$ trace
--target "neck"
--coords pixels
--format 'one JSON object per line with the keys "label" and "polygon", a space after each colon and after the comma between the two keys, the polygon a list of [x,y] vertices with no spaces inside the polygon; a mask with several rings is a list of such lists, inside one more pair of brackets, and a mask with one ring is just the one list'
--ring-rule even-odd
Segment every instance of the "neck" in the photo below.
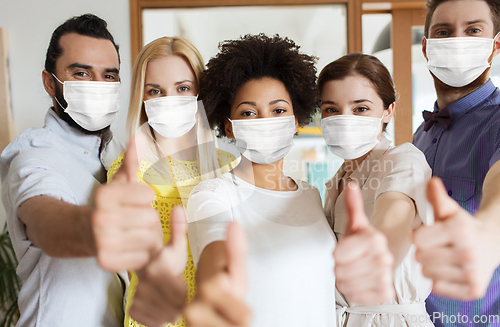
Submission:
{"label": "neck", "polygon": [[469,84],[465,86],[461,87],[453,87],[445,84],[433,75],[431,74],[433,77],[436,91],[438,108],[441,109],[461,99],[471,93],[475,91],[488,82],[489,78],[489,68],[475,80]]}
{"label": "neck", "polygon": [[275,191],[292,191],[297,189],[297,186],[292,179],[284,175],[283,170],[283,158],[271,164],[261,164],[253,163],[243,156],[241,156],[241,163],[232,171],[235,175],[247,182],[258,187]]}
{"label": "neck", "polygon": [[158,144],[163,152],[164,156],[169,156],[176,159],[188,161],[192,161],[196,160],[197,151],[196,136],[196,126],[189,131],[189,132],[182,136],[174,139],[170,138],[166,138],[155,132],[154,135]]}

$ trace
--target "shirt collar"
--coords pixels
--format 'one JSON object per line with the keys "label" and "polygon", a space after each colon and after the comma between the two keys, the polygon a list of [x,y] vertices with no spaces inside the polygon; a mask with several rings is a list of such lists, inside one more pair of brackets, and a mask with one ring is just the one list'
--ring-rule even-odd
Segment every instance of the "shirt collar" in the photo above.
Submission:
{"label": "shirt collar", "polygon": [[[45,119],[45,123],[44,127],[49,129],[57,135],[62,138],[90,152],[95,150],[97,147],[97,156],[99,152],[101,141],[101,137],[94,135],[89,135],[82,132],[76,128],[71,126],[57,115],[51,107],[46,115]],[[109,143],[113,136],[111,131],[109,130],[103,134],[103,140],[105,140],[105,146]]]}
{"label": "shirt collar", "polygon": [[[466,113],[479,105],[495,91],[496,87],[490,78],[486,83],[479,88],[473,92],[458,100],[452,103],[448,106],[451,112],[453,120],[457,120],[461,118]],[[439,110],[436,100],[434,107],[434,112],[440,111]]]}

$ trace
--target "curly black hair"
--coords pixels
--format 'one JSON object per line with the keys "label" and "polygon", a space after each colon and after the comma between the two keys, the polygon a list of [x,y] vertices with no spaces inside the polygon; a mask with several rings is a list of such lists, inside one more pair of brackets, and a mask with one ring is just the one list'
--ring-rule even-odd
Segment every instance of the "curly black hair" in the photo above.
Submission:
{"label": "curly black hair", "polygon": [[200,90],[199,97],[203,102],[211,128],[217,130],[217,137],[226,137],[224,125],[225,118],[230,116],[230,111],[236,92],[242,85],[251,80],[267,77],[281,81],[285,86],[291,98],[294,114],[298,121],[300,126],[307,124],[317,109],[316,102],[318,95],[316,83],[316,69],[314,65],[317,58],[299,52],[300,47],[288,38],[282,38],[278,35],[269,37],[262,33],[257,35],[246,35],[236,40],[224,41],[219,44],[219,53],[208,62],[207,69],[202,75],[200,82]]}

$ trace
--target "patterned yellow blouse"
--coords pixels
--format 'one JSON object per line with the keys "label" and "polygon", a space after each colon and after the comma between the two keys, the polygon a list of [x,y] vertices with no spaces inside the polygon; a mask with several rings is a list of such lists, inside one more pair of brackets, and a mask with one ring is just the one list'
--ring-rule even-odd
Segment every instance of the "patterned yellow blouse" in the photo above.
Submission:
{"label": "patterned yellow blouse", "polygon": [[[168,158],[169,165],[174,183],[165,181],[165,177],[144,160],[139,169],[138,176],[139,182],[149,184],[154,190],[156,194],[155,201],[153,205],[159,212],[161,223],[163,230],[165,244],[170,240],[170,223],[171,211],[175,206],[185,204],[189,196],[190,191],[201,181],[200,170],[196,161],[185,161]],[[187,302],[190,302],[194,297],[196,291],[195,276],[195,269],[191,252],[188,244],[188,260],[184,275],[188,288],[188,293]],[[127,299],[124,324],[125,327],[138,327],[142,325],[130,318],[129,313],[138,280],[136,274],[132,270],[130,284]],[[221,168],[222,173],[228,172],[236,166],[237,162],[234,156],[227,152],[221,150],[217,150],[219,164]],[[124,152],[113,163],[108,172],[108,181],[110,181],[121,165],[123,160]],[[166,324],[170,326],[182,327],[186,326],[186,320],[182,319],[176,324]]]}

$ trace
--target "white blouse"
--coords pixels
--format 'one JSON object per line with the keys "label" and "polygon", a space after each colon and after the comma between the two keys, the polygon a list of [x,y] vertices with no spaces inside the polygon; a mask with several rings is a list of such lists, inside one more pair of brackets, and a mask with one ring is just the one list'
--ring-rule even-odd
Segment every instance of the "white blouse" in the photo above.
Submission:
{"label": "white blouse", "polygon": [[[347,180],[354,182],[360,187],[367,217],[371,220],[373,213],[375,202],[379,195],[386,192],[400,192],[408,196],[414,201],[416,208],[416,215],[411,226],[413,230],[422,224],[430,224],[434,221],[432,211],[425,198],[426,183],[431,177],[431,170],[422,152],[411,144],[406,143],[396,147],[391,147],[388,138],[383,138],[351,175]],[[412,245],[406,256],[395,270],[394,279],[396,298],[382,305],[366,307],[351,305],[337,289],[336,297],[338,326],[356,327],[371,326],[412,326],[433,326],[425,309],[424,301],[431,292],[432,281],[423,276],[421,266],[414,258],[415,247]],[[346,171],[344,163],[339,169],[335,176],[326,183],[327,187],[324,210],[328,221],[338,239],[341,239],[346,229],[348,218],[345,208],[345,193],[338,194],[338,186]]]}

